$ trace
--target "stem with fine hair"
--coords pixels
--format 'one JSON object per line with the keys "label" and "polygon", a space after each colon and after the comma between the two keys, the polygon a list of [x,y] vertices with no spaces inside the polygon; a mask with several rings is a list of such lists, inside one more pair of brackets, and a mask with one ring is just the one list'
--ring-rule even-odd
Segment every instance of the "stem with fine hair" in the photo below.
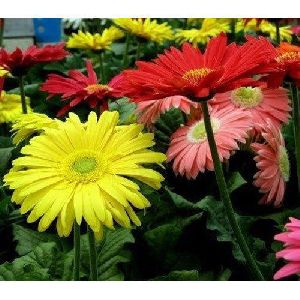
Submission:
{"label": "stem with fine hair", "polygon": [[125,51],[124,50],[123,61],[123,68],[126,69],[128,65],[128,55],[130,40],[130,36],[127,32],[126,36]]}
{"label": "stem with fine hair", "polygon": [[280,26],[279,21],[277,21],[275,22],[276,30],[276,42],[279,46],[280,42]]}
{"label": "stem with fine hair", "polygon": [[80,226],[75,220],[74,227],[74,264],[73,277],[74,281],[79,281],[80,279]]}
{"label": "stem with fine hair", "polygon": [[101,83],[104,84],[105,84],[104,66],[103,65],[103,52],[102,50],[99,54],[99,59],[100,71],[100,75]]}
{"label": "stem with fine hair", "polygon": [[19,85],[21,97],[22,110],[23,114],[27,114],[28,113],[27,110],[26,99],[24,87],[24,76],[20,75],[22,76],[19,76]]}
{"label": "stem with fine hair", "polygon": [[221,163],[219,157],[216,144],[214,137],[213,130],[211,124],[207,101],[203,101],[205,102],[201,102],[201,105],[204,117],[204,122],[207,135],[208,142],[210,147],[211,154],[213,161],[216,178],[219,191],[222,202],[223,201],[228,219],[236,238],[242,252],[245,258],[247,265],[253,276],[257,280],[264,280],[264,278],[252,255],[238,222],[236,218],[227,187]]}
{"label": "stem with fine hair", "polygon": [[88,235],[89,245],[90,263],[90,279],[93,281],[97,281],[97,254],[95,238],[94,232],[92,231],[90,227],[88,227]]}
{"label": "stem with fine hair", "polygon": [[300,101],[297,86],[293,83],[291,83],[290,86],[291,96],[293,104],[293,122],[294,132],[295,152],[296,160],[297,174],[298,192],[298,196],[300,196]]}
{"label": "stem with fine hair", "polygon": [[136,59],[136,61],[139,60],[140,57],[141,43],[138,39],[137,44]]}

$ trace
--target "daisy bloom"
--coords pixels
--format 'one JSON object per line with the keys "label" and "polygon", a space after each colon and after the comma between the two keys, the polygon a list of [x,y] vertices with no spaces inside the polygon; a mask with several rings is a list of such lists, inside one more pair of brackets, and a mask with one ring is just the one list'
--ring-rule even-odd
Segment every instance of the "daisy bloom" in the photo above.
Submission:
{"label": "daisy bloom", "polygon": [[227,46],[227,38],[225,34],[222,34],[217,37],[210,40],[203,55],[199,49],[187,43],[183,44],[181,51],[173,47],[160,56],[152,62],[137,61],[138,70],[125,70],[123,73],[123,79],[122,88],[125,95],[134,100],[148,100],[159,99],[174,95],[182,95],[188,97],[206,97],[217,92],[224,92],[245,85],[257,85],[257,81],[251,77],[255,74],[259,74],[259,68],[275,57],[274,48],[268,40],[262,37],[257,39],[249,37],[246,43],[240,47],[234,43]]}
{"label": "daisy bloom", "polygon": [[144,19],[140,18],[136,19],[130,18],[116,18],[118,19],[113,19],[114,23],[128,33],[134,35],[143,39],[155,42],[162,44],[164,41],[173,39],[173,32],[171,27],[165,22],[159,25],[156,20],[151,20],[148,18]]}
{"label": "daisy bloom", "polygon": [[183,29],[177,29],[175,36],[175,40],[180,43],[188,42],[194,45],[192,46],[196,46],[199,44],[206,44],[210,39],[210,38],[218,36],[222,32],[230,32],[231,30],[230,25],[230,21],[227,19],[205,18],[202,23],[201,28]]}
{"label": "daisy bloom", "polygon": [[86,32],[78,31],[78,33],[72,33],[72,36],[68,40],[66,45],[68,48],[83,49],[97,50],[101,50],[110,49],[113,42],[124,37],[124,33],[121,30],[114,26],[105,29],[101,34],[97,33],[93,34]]}
{"label": "daisy bloom", "polygon": [[43,133],[46,128],[56,128],[63,122],[57,119],[52,119],[47,116],[48,115],[37,113],[32,112],[27,114],[22,114],[17,118],[12,126],[13,139],[13,143],[17,145],[34,134],[39,134]]}
{"label": "daisy bloom", "polygon": [[285,259],[288,263],[275,273],[274,280],[277,280],[291,275],[300,273],[300,220],[296,219],[297,218],[289,217],[290,222],[285,225],[286,231],[282,233],[275,235],[274,239],[278,241],[283,242],[285,249],[280,251],[275,254],[277,259],[281,258]]}
{"label": "daisy bloom", "polygon": [[[276,36],[276,26],[273,24],[265,20],[262,20],[259,26],[259,30],[264,33],[268,34],[270,36],[271,40],[276,41],[277,37]],[[292,36],[293,32],[292,31],[291,26],[280,26],[279,30],[280,36],[280,40],[285,41],[291,42],[292,40]]]}
{"label": "daisy bloom", "polygon": [[178,108],[186,114],[190,114],[191,110],[191,106],[195,108],[199,107],[198,103],[192,101],[186,97],[178,95],[172,96],[161,99],[142,101],[137,103],[137,110],[136,110],[139,115],[138,121],[145,124],[149,127],[156,122],[160,115],[164,113],[172,108]]}
{"label": "daisy bloom", "polygon": [[216,106],[221,109],[227,107],[232,110],[239,108],[249,112],[251,114],[255,129],[259,132],[266,124],[266,120],[269,118],[275,126],[280,127],[282,123],[287,123],[290,116],[289,112],[291,111],[290,102],[288,96],[288,92],[285,88],[272,89],[256,87],[241,87],[225,93],[216,94],[210,102],[210,106]]}
{"label": "daisy bloom", "polygon": [[3,48],[0,49],[0,67],[1,67],[8,71],[14,76],[20,76],[25,75],[29,68],[39,63],[48,62],[59,61],[63,59],[69,54],[64,48],[64,42],[56,45],[48,45],[38,49],[35,45],[31,46],[25,50],[21,50],[20,48],[16,48],[13,52],[9,52]]}
{"label": "daisy bloom", "polygon": [[271,76],[269,77],[274,81],[275,78],[275,84],[281,84],[285,76],[287,76],[293,80],[294,80],[297,86],[300,86],[300,47],[284,42],[280,44],[280,45],[277,49],[277,55],[275,59],[278,66],[278,67],[283,71],[278,73]]}
{"label": "daisy bloom", "polygon": [[[9,94],[4,91],[0,92],[0,123],[9,123],[15,121],[22,113],[21,96],[16,94]],[[29,98],[26,98],[26,102],[28,111],[30,111]]]}
{"label": "daisy bloom", "polygon": [[93,68],[91,61],[87,60],[86,64],[87,72],[87,76],[77,70],[69,70],[67,78],[56,74],[49,74],[46,82],[42,84],[40,90],[48,93],[50,95],[46,98],[49,99],[57,95],[61,95],[62,102],[71,101],[63,107],[57,114],[57,116],[62,116],[71,109],[81,103],[86,103],[93,109],[99,106],[105,109],[109,108],[107,100],[111,97],[115,97],[118,93],[115,89],[120,79],[120,75],[115,77],[107,84],[100,84],[98,81],[97,76]]}
{"label": "daisy bloom", "polygon": [[21,152],[24,156],[20,157],[13,161],[13,167],[4,178],[6,185],[14,190],[12,200],[21,206],[21,214],[30,213],[27,220],[31,224],[39,219],[38,231],[45,231],[55,219],[59,236],[69,236],[75,220],[79,226],[84,219],[89,226],[98,235],[102,233],[103,225],[109,228],[114,228],[114,221],[128,229],[132,223],[138,226],[141,224],[133,208],[142,209],[150,206],[149,201],[140,193],[138,185],[129,178],[138,180],[156,189],[160,189],[163,178],[158,172],[143,166],[143,164],[155,163],[160,164],[166,159],[164,154],[147,150],[154,145],[153,134],[149,133],[142,133],[143,126],[136,124],[118,127],[119,113],[106,111],[98,119],[95,112],[90,113],[86,124],[82,124],[77,115],[70,113],[69,119],[57,128],[47,128],[43,135],[34,137],[30,140],[30,144],[22,148]]}
{"label": "daisy bloom", "polygon": [[[204,119],[200,118],[199,120],[192,120],[187,125],[180,128],[171,136],[171,142],[167,154],[168,162],[173,161],[173,169],[176,174],[185,175],[188,179],[192,178],[196,178],[199,172],[203,172],[207,169],[213,171],[214,167],[205,128]],[[252,126],[251,115],[241,109],[232,110],[227,108],[223,109],[219,109],[213,108],[210,113],[210,117],[219,156],[221,162],[228,159],[234,151],[239,150],[238,142],[245,143],[248,133]]]}
{"label": "daisy bloom", "polygon": [[254,159],[256,163],[256,167],[260,170],[254,175],[254,185],[260,188],[260,192],[265,194],[260,201],[260,204],[268,204],[273,203],[275,207],[279,207],[282,203],[286,186],[286,182],[289,180],[290,174],[290,167],[288,155],[283,137],[279,129],[278,129],[269,119],[263,129],[262,135],[265,140],[265,144],[255,143],[250,144],[252,148],[256,153]]}

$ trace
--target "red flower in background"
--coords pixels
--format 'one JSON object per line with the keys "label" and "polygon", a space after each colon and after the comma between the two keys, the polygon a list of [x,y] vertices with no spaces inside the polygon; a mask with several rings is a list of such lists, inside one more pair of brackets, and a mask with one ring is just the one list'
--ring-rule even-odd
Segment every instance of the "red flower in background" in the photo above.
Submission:
{"label": "red flower in background", "polygon": [[31,46],[24,51],[17,47],[13,52],[9,52],[3,48],[0,49],[0,66],[6,69],[15,76],[20,76],[25,74],[28,70],[31,67],[38,63],[47,62],[58,61],[63,59],[70,53],[64,49],[64,42],[56,45],[48,45],[42,48],[37,48],[35,45]]}
{"label": "red flower in background", "polygon": [[117,97],[119,94],[117,88],[121,75],[114,77],[107,85],[98,83],[98,79],[90,61],[86,61],[87,76],[77,70],[70,70],[68,73],[69,78],[54,74],[47,75],[49,76],[45,83],[41,86],[40,90],[50,93],[47,99],[49,99],[56,95],[62,95],[62,101],[71,101],[61,109],[57,114],[57,116],[62,116],[72,108],[85,101],[92,109],[99,105],[102,109],[106,110],[108,107],[107,99],[111,97]]}
{"label": "red flower in background", "polygon": [[276,53],[275,49],[269,41],[262,37],[257,39],[252,37],[247,37],[247,42],[243,45],[239,46],[234,43],[227,45],[227,38],[225,34],[222,34],[216,38],[210,40],[204,54],[198,49],[187,43],[184,44],[181,51],[173,47],[167,51],[152,62],[137,61],[138,70],[123,71],[124,79],[122,83],[122,88],[126,96],[137,102],[147,100],[159,99],[170,96],[177,95],[181,95],[189,97],[206,97],[217,92],[224,92],[245,85],[257,85],[260,83],[252,78],[254,74],[259,74],[260,68],[275,58]]}

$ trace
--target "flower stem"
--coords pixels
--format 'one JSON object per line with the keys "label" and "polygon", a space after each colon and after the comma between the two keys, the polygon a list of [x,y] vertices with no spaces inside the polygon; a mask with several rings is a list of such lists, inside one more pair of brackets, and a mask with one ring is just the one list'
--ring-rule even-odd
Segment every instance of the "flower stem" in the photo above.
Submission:
{"label": "flower stem", "polygon": [[88,235],[89,243],[90,261],[90,279],[93,281],[97,281],[97,255],[95,239],[94,232],[88,226]]}
{"label": "flower stem", "polygon": [[103,59],[103,54],[102,50],[99,54],[99,59],[100,71],[100,75],[101,83],[104,84],[105,84],[105,79],[106,81],[104,72]]}
{"label": "flower stem", "polygon": [[298,195],[300,195],[300,101],[297,86],[291,82],[290,87],[291,92],[291,96],[293,103],[293,121],[294,131],[295,151],[297,169],[297,173],[298,191]]}
{"label": "flower stem", "polygon": [[245,239],[242,232],[235,215],[227,187],[224,175],[218,153],[211,124],[210,117],[208,109],[208,105],[206,101],[201,103],[202,109],[204,116],[204,122],[208,140],[214,165],[215,173],[220,195],[221,198],[224,204],[228,219],[233,231],[234,231],[237,241],[243,254],[246,260],[247,264],[253,276],[258,280],[265,280],[253,257]]}
{"label": "flower stem", "polygon": [[74,268],[73,277],[74,281],[79,281],[80,279],[80,225],[77,224],[77,222],[75,222],[74,227]]}
{"label": "flower stem", "polygon": [[27,114],[28,113],[27,110],[26,99],[24,87],[24,76],[21,75],[19,78],[19,85],[21,97],[22,110],[23,114]]}
{"label": "flower stem", "polygon": [[138,61],[140,57],[141,43],[138,39],[137,44],[136,59],[136,61]]}
{"label": "flower stem", "polygon": [[279,46],[280,42],[280,26],[279,21],[277,21],[275,22],[276,30],[276,42]]}
{"label": "flower stem", "polygon": [[123,59],[123,68],[126,69],[128,65],[128,55],[130,40],[130,36],[127,32],[126,39],[126,41],[124,54]]}

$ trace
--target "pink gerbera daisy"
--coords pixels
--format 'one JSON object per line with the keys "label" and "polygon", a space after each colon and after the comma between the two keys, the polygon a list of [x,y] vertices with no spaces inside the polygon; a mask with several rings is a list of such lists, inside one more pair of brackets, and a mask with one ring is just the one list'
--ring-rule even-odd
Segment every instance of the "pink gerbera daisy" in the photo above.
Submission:
{"label": "pink gerbera daisy", "polygon": [[148,127],[156,121],[161,114],[173,108],[177,108],[189,115],[191,111],[191,107],[197,108],[199,105],[186,97],[178,95],[172,96],[161,99],[155,100],[150,100],[139,102],[137,104],[137,111],[139,114],[139,122],[146,124]]}
{"label": "pink gerbera daisy", "polygon": [[285,191],[286,183],[289,179],[290,173],[290,166],[288,156],[283,137],[279,129],[269,120],[267,120],[267,124],[263,129],[262,135],[266,142],[265,144],[255,143],[250,144],[252,148],[257,154],[254,158],[256,165],[259,170],[254,176],[254,185],[260,188],[260,192],[266,193],[260,201],[261,204],[266,204],[274,202],[274,206],[278,207],[281,205]]}
{"label": "pink gerbera daisy", "polygon": [[287,232],[282,233],[275,235],[274,240],[280,241],[284,243],[285,249],[280,251],[276,253],[276,258],[282,258],[288,261],[286,265],[276,272],[274,276],[274,280],[277,280],[281,278],[300,273],[300,220],[290,217],[290,222],[285,225]]}
{"label": "pink gerbera daisy", "polygon": [[251,113],[252,118],[256,131],[260,132],[261,128],[265,127],[268,117],[274,125],[280,127],[282,123],[287,123],[291,109],[288,96],[287,90],[283,88],[271,89],[262,89],[259,87],[241,87],[232,91],[224,93],[216,94],[210,102],[210,105],[215,106],[219,108],[230,107],[230,109],[241,108]]}
{"label": "pink gerbera daisy", "polygon": [[[213,171],[214,167],[207,137],[203,117],[199,118],[201,119],[190,121],[187,125],[180,128],[172,135],[170,147],[167,152],[168,161],[174,160],[173,165],[174,172],[177,174],[186,175],[187,178],[196,178],[199,172],[203,172],[207,169]],[[239,149],[238,142],[246,143],[247,133],[252,127],[251,115],[241,109],[231,110],[227,108],[221,109],[213,108],[210,113],[211,122],[220,159],[222,161],[229,158],[232,152]]]}

